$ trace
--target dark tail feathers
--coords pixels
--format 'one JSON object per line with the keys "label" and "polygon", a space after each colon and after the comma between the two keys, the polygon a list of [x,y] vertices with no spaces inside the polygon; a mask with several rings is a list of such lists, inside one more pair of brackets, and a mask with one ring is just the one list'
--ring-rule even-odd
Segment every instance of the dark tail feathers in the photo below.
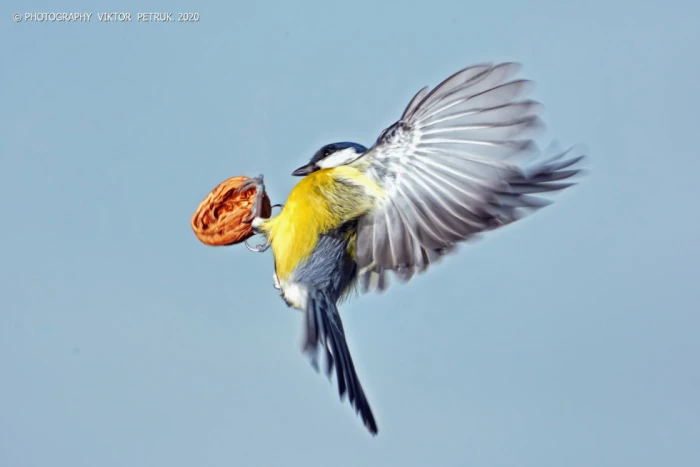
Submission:
{"label": "dark tail feathers", "polygon": [[318,347],[321,342],[326,355],[326,373],[329,379],[335,366],[339,394],[342,399],[346,392],[350,403],[362,419],[365,425],[372,435],[377,435],[378,429],[372,411],[356,372],[352,358],[347,344],[341,319],[335,303],[325,294],[320,291],[310,292],[309,301],[306,313],[306,329],[304,343],[304,351],[310,355],[313,365],[318,368],[317,361]]}

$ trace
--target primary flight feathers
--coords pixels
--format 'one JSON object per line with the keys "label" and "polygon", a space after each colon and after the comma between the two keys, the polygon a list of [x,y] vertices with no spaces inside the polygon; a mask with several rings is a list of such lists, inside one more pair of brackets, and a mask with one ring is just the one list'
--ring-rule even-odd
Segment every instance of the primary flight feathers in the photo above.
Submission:
{"label": "primary flight feathers", "polygon": [[[532,82],[520,79],[511,79],[520,68],[515,62],[495,65],[478,65],[467,68],[451,76],[429,92],[427,87],[418,92],[406,108],[400,120],[382,132],[374,146],[353,164],[368,166],[366,173],[386,191],[386,198],[372,212],[359,219],[356,260],[361,270],[361,283],[365,291],[376,288],[383,291],[387,286],[386,271],[394,271],[399,278],[406,281],[454,248],[456,244],[483,232],[511,223],[526,213],[548,204],[547,200],[533,195],[564,189],[573,183],[560,182],[575,175],[580,171],[571,167],[583,158],[565,151],[548,160],[537,160],[539,149],[533,139],[535,131],[544,127],[538,115],[542,105],[523,97]],[[536,160],[528,166],[524,164],[522,155]]]}

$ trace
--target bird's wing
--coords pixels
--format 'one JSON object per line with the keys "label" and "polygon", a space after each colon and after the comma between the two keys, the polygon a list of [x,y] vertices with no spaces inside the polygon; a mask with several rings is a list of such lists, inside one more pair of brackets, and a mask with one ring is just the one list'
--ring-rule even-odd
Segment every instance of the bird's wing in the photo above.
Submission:
{"label": "bird's wing", "polygon": [[533,131],[543,128],[539,115],[541,104],[523,97],[532,82],[513,78],[520,67],[513,62],[496,65],[475,65],[457,72],[430,91],[427,87],[418,92],[408,105],[399,121],[384,130],[373,147],[352,164],[361,168],[386,191],[386,197],[378,201],[373,211],[360,218],[357,239],[357,261],[361,271],[363,289],[386,288],[386,271],[394,271],[399,278],[406,281],[452,250],[461,242],[519,219],[525,213],[549,203],[533,194],[564,189],[574,183],[561,183],[579,171],[571,167],[581,159],[566,151],[548,160],[536,161],[528,167],[522,159],[539,154]]}

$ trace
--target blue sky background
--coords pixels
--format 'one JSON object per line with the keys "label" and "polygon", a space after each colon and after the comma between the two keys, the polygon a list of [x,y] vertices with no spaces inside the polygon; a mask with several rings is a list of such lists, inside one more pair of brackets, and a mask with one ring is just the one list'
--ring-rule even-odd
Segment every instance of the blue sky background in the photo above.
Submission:
{"label": "blue sky background", "polygon": [[[408,2],[259,2],[253,3],[121,2],[105,11],[194,11],[202,17],[197,24],[99,24],[92,2],[12,2],[0,8],[0,208],[0,466],[421,466],[700,466],[699,274],[700,250],[698,122],[700,58],[700,4],[691,1],[663,2],[454,1]],[[380,427],[379,437],[369,436],[346,402],[339,403],[335,385],[314,372],[299,351],[302,316],[286,308],[272,286],[272,255],[254,255],[242,247],[212,248],[198,242],[188,226],[193,211],[210,190],[229,175],[264,173],[273,202],[282,202],[297,180],[289,175],[324,143],[346,139],[368,144],[401,113],[414,93],[471,63],[512,59],[524,63],[521,76],[537,81],[534,96],[545,104],[549,135],[565,146],[583,142],[589,149],[591,174],[547,209],[468,248],[410,284],[354,300],[342,308],[349,343]],[[11,13],[85,11],[94,13],[90,24],[13,23]]]}

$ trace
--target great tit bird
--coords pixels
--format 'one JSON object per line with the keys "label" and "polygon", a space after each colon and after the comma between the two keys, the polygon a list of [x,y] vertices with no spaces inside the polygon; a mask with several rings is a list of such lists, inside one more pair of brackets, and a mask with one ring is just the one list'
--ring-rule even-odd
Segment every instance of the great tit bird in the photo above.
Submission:
{"label": "great tit bird", "polygon": [[426,270],[466,240],[516,221],[524,215],[550,203],[536,194],[561,190],[575,184],[569,179],[581,171],[575,165],[584,157],[569,150],[542,159],[533,132],[544,127],[538,115],[542,105],[523,97],[532,82],[513,78],[521,66],[515,63],[469,65],[432,89],[424,87],[410,101],[399,120],[384,130],[370,148],[349,141],[324,145],[309,162],[292,173],[303,178],[291,192],[279,215],[265,219],[259,215],[264,184],[262,176],[251,179],[238,190],[258,189],[252,217],[246,220],[266,241],[257,251],[273,248],[276,286],[287,305],[305,313],[304,349],[316,367],[319,346],[324,351],[329,379],[334,367],[341,400],[345,394],[371,434],[377,435],[377,423],[352,361],[337,305],[353,291],[386,290],[390,273],[403,282]]}

